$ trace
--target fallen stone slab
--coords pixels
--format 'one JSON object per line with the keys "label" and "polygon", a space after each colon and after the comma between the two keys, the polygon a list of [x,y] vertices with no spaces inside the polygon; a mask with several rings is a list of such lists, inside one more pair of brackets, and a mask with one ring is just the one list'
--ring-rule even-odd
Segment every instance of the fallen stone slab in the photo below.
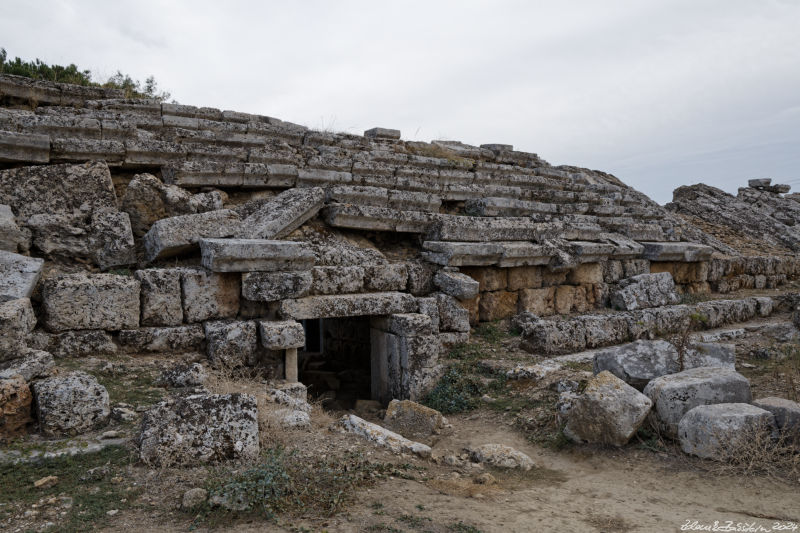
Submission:
{"label": "fallen stone slab", "polygon": [[681,371],[678,350],[671,343],[661,340],[650,341],[639,340],[626,344],[599,351],[594,355],[593,370],[595,374],[607,371],[631,386],[641,391],[652,379],[668,374],[675,373]]}
{"label": "fallen stone slab", "polygon": [[678,425],[682,417],[690,410],[697,406],[724,403],[748,403],[752,400],[749,380],[732,369],[721,367],[701,367],[663,376],[653,379],[644,389],[643,393],[653,401],[653,408],[650,415],[652,424],[670,438],[678,438]]}
{"label": "fallen stone slab", "polygon": [[263,320],[258,322],[258,328],[262,346],[270,350],[280,350],[296,348],[302,348],[305,344],[305,332],[302,324],[293,320],[281,321],[269,321]]}
{"label": "fallen stone slab", "polygon": [[255,365],[257,357],[257,332],[256,323],[252,321],[212,321],[204,323],[208,357],[213,365],[231,368]]}
{"label": "fallen stone slab", "polygon": [[770,412],[774,415],[777,428],[786,438],[795,442],[800,443],[800,404],[787,399],[774,397],[767,397],[753,401],[752,405]]}
{"label": "fallen stone slab", "polygon": [[21,375],[27,383],[36,378],[45,376],[54,365],[53,355],[44,351],[26,349],[21,352],[20,357],[13,359],[0,362],[0,379],[9,379],[16,375]]}
{"label": "fallen stone slab", "polygon": [[391,429],[410,439],[429,439],[433,436],[441,433],[448,424],[447,419],[438,411],[409,400],[399,400],[393,399],[388,405],[384,419],[384,423]]}
{"label": "fallen stone slab", "polygon": [[496,468],[511,469],[519,469],[525,471],[529,471],[536,466],[535,462],[527,455],[507,445],[495,444],[485,444],[469,450],[470,458],[474,463],[487,464]]}
{"label": "fallen stone slab", "polygon": [[295,298],[302,298],[310,293],[313,282],[313,277],[311,271],[294,271],[292,272],[250,272],[242,275],[242,295],[247,300],[255,302],[269,302]]}
{"label": "fallen stone slab", "polygon": [[479,283],[468,275],[458,272],[454,272],[443,270],[439,270],[434,277],[434,284],[444,293],[454,297],[460,300],[468,300],[473,298],[478,295],[479,289]]}
{"label": "fallen stone slab", "polygon": [[0,303],[0,361],[17,358],[25,348],[29,336],[36,324],[36,317],[29,298],[21,298]]}
{"label": "fallen stone slab", "polygon": [[618,284],[618,288],[610,294],[611,307],[622,310],[632,310],[677,304],[679,299],[672,275],[668,272],[653,274],[643,274],[622,280]]}
{"label": "fallen stone slab", "polygon": [[350,414],[344,416],[339,420],[337,425],[346,432],[352,433],[364,438],[369,441],[394,453],[412,453],[424,458],[431,457],[431,448],[427,445],[409,440],[402,436],[378,425],[366,421],[354,415]]}
{"label": "fallen stone slab", "polygon": [[108,274],[68,274],[47,279],[44,283],[42,299],[46,328],[54,332],[76,329],[94,329],[117,330],[135,328],[139,326],[140,303],[140,284],[134,277]]}
{"label": "fallen stone slab", "polygon": [[583,392],[573,400],[564,434],[573,441],[624,446],[644,422],[652,406],[650,399],[609,372],[604,370],[590,380]]}
{"label": "fallen stone slab", "polygon": [[110,415],[109,395],[106,389],[97,382],[96,378],[82,371],[75,371],[68,374],[51,377],[33,384],[37,417],[42,433],[49,437],[80,434],[106,424]]}
{"label": "fallen stone slab", "polygon": [[203,266],[210,270],[217,272],[266,272],[308,270],[313,266],[315,257],[312,251],[305,243],[289,241],[254,239],[201,239],[200,244]]}
{"label": "fallen stone slab", "polygon": [[200,465],[231,460],[242,461],[255,459],[259,452],[258,415],[257,403],[253,396],[245,394],[228,394],[222,395],[202,394],[185,397],[175,397],[160,403],[144,414],[140,433],[137,438],[141,460],[148,465],[166,467],[184,465]]}
{"label": "fallen stone slab", "polygon": [[39,280],[44,263],[43,259],[24,256],[8,251],[0,250],[0,302],[7,300],[22,298],[30,298]]}
{"label": "fallen stone slab", "polygon": [[678,426],[678,436],[683,452],[703,458],[724,461],[730,459],[760,433],[764,434],[763,438],[770,439],[776,437],[775,420],[773,414],[766,410],[744,403],[722,403],[711,405],[703,405],[692,408],[681,419]]}
{"label": "fallen stone slab", "polygon": [[324,204],[325,196],[324,189],[317,187],[311,188],[296,188],[285,191],[263,205],[255,212],[243,221],[240,229],[235,234],[235,238],[250,239],[279,239],[286,236],[317,214]]}
{"label": "fallen stone slab", "polygon": [[148,327],[119,331],[118,340],[121,346],[132,351],[167,353],[175,353],[201,351],[205,344],[206,336],[202,325],[197,324],[170,327]]}
{"label": "fallen stone slab", "polygon": [[145,260],[149,262],[159,259],[176,255],[190,251],[198,246],[201,239],[208,238],[220,238],[231,237],[239,230],[241,223],[239,216],[233,211],[224,209],[202,213],[177,216],[159,220],[152,225],[150,229],[144,236],[143,241],[145,249]]}
{"label": "fallen stone slab", "polygon": [[395,292],[384,292],[380,293],[310,296],[298,299],[291,299],[280,301],[279,313],[283,318],[299,320],[314,318],[327,318],[381,315],[416,312],[418,307],[416,299],[410,294]]}
{"label": "fallen stone slab", "polygon": [[25,428],[31,421],[31,409],[33,398],[28,384],[22,375],[14,375],[6,378],[0,378],[0,442],[11,439],[25,433]]}

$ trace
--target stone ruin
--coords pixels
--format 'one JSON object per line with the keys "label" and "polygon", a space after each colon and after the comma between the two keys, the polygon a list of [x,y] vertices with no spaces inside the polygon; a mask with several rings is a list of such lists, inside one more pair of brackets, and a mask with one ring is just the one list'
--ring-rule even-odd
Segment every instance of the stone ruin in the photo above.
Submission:
{"label": "stone ruin", "polygon": [[[3,387],[21,398],[38,394],[39,425],[46,434],[71,434],[95,426],[108,416],[108,398],[88,374],[42,379],[54,358],[80,357],[103,352],[160,353],[205,352],[211,365],[255,367],[269,378],[334,390],[343,402],[368,397],[381,402],[421,399],[443,372],[438,358],[451,347],[469,340],[471,325],[518,316],[525,345],[535,354],[560,355],[652,338],[677,328],[692,312],[704,312],[708,329],[772,313],[771,298],[721,299],[681,305],[679,294],[727,293],[744,288],[775,288],[800,276],[800,199],[783,186],[757,180],[734,197],[705,185],[678,188],[673,202],[664,208],[609,174],[574,166],[552,166],[538,156],[503,144],[471,145],[445,140],[428,143],[403,141],[399,131],[377,127],[359,135],[318,131],[266,116],[122,97],[117,91],[56,84],[0,75],[0,367],[5,369]],[[214,399],[188,397],[172,407],[191,415],[206,408],[215,416],[231,410]],[[650,408],[661,408],[656,394],[649,399],[634,398],[631,419],[641,423]],[[168,438],[146,428],[141,439],[149,454]],[[0,433],[20,424],[10,406],[3,413]],[[625,441],[626,430],[604,427],[609,442]],[[597,417],[587,399],[573,419]],[[599,370],[598,392],[616,379]],[[73,413],[54,413],[64,401],[74,403]],[[580,440],[588,434],[574,423],[567,429]],[[214,458],[220,450],[202,450],[197,460]],[[255,408],[239,397],[239,414]]]}

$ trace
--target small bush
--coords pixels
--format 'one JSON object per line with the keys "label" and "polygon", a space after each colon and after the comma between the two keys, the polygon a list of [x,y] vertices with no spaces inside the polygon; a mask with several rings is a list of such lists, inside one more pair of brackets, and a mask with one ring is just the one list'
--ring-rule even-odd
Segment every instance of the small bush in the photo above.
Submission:
{"label": "small bush", "polygon": [[477,407],[482,391],[482,385],[478,379],[473,376],[466,374],[458,367],[451,366],[445,373],[437,384],[423,400],[422,403],[445,414],[451,414],[471,410]]}

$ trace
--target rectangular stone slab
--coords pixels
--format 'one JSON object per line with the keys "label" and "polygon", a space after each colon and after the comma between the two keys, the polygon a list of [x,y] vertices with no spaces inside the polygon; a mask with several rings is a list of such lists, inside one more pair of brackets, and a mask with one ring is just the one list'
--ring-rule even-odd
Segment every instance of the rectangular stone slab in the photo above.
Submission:
{"label": "rectangular stone slab", "polygon": [[386,315],[400,313],[412,313],[417,311],[418,305],[416,299],[410,294],[395,292],[383,292],[379,293],[339,295],[311,296],[298,299],[285,300],[281,302],[279,312],[282,317],[298,320],[316,318],[326,318]]}
{"label": "rectangular stone slab", "polygon": [[255,212],[243,221],[241,229],[234,235],[238,238],[251,239],[278,239],[286,236],[317,214],[324,204],[325,193],[322,188],[315,187],[311,188],[295,188],[283,192],[262,206]]}
{"label": "rectangular stone slab", "polygon": [[43,259],[29,257],[6,251],[0,250],[0,302],[13,299],[30,297],[39,279],[44,262]]}
{"label": "rectangular stone slab", "polygon": [[49,136],[41,134],[20,133],[5,131],[0,131],[0,162],[49,163],[50,140]]}
{"label": "rectangular stone slab", "polygon": [[51,331],[62,331],[76,329],[95,329],[116,330],[138,328],[140,318],[140,282],[130,276],[103,274],[86,275],[80,274],[68,274],[47,279],[44,283],[42,298],[46,327]]}
{"label": "rectangular stone slab", "polygon": [[314,265],[314,254],[307,245],[301,242],[259,239],[201,239],[200,244],[203,266],[215,272],[267,272],[309,270]]}
{"label": "rectangular stone slab", "polygon": [[641,257],[653,261],[684,261],[688,262],[705,261],[710,259],[713,252],[712,248],[705,245],[688,242],[639,242],[645,247]]}
{"label": "rectangular stone slab", "polygon": [[232,236],[240,227],[241,221],[238,215],[234,211],[223,209],[203,213],[177,216],[159,220],[154,223],[143,239],[145,250],[145,258],[147,262],[166,257],[172,256],[192,250],[204,238],[222,238]]}

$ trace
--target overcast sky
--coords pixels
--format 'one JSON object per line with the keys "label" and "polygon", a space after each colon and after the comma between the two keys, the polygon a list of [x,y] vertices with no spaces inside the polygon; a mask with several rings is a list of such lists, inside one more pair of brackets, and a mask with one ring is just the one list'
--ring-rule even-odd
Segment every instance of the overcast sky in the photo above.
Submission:
{"label": "overcast sky", "polygon": [[0,21],[0,44],[10,55],[59,63],[75,63],[105,78],[119,69],[141,80],[151,75],[181,103],[264,114],[315,128],[358,133],[375,125],[400,129],[405,140],[455,139],[471,144],[508,143],[520,150],[535,152],[552,164],[570,164],[608,171],[662,203],[669,201],[674,187],[701,181],[733,192],[750,177],[768,177],[800,187],[800,0],[473,1],[293,1],[269,2],[205,1],[165,2],[3,0]]}

